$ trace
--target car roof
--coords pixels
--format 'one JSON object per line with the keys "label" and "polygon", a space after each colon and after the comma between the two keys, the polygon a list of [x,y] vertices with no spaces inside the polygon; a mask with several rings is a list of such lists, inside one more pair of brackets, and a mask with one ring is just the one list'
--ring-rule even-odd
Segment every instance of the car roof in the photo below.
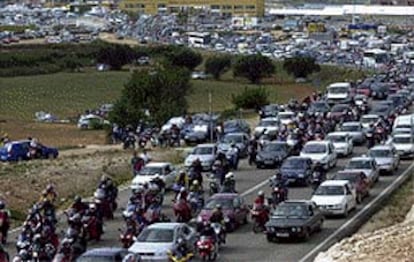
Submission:
{"label": "car roof", "polygon": [[373,147],[369,150],[389,150],[393,149],[393,146],[389,145],[377,145]]}
{"label": "car roof", "polygon": [[182,223],[172,222],[165,222],[161,223],[155,223],[148,226],[147,228],[152,229],[174,229],[181,225],[182,225]]}
{"label": "car roof", "polygon": [[151,162],[147,164],[146,163],[145,167],[163,167],[169,165],[171,165],[171,163],[167,162]]}
{"label": "car roof", "polygon": [[352,161],[356,161],[365,160],[365,161],[369,160],[371,160],[369,161],[374,160],[374,158],[367,156],[361,156],[357,157],[354,157],[349,160],[350,162]]}
{"label": "car roof", "polygon": [[379,115],[375,114],[368,114],[361,116],[361,118],[379,118]]}
{"label": "car roof", "polygon": [[231,132],[226,134],[225,135],[225,136],[234,135],[244,136],[247,134],[243,132]]}
{"label": "car roof", "polygon": [[329,141],[317,140],[314,140],[306,142],[305,146],[306,145],[311,144],[322,144],[327,145],[331,142]]}
{"label": "car roof", "polygon": [[333,83],[328,86],[328,88],[335,87],[350,87],[350,83],[348,82],[335,82],[337,83]]}
{"label": "car roof", "polygon": [[351,121],[349,122],[345,122],[341,125],[344,126],[352,126],[350,125],[355,126],[353,125],[357,126],[356,125],[360,126],[361,125],[360,122],[355,121]]}
{"label": "car roof", "polygon": [[236,193],[217,193],[210,197],[210,199],[231,198],[236,198],[234,197],[240,196]]}
{"label": "car roof", "polygon": [[311,204],[314,202],[310,200],[300,199],[294,199],[290,200],[286,200],[280,204],[303,204],[301,205],[306,204]]}
{"label": "car roof", "polygon": [[355,170],[341,170],[336,173],[338,174],[355,174],[353,175],[362,174],[360,173],[364,174],[364,172]]}
{"label": "car roof", "polygon": [[410,134],[404,133],[401,133],[393,135],[393,137],[412,137],[412,135]]}
{"label": "car roof", "polygon": [[124,250],[123,248],[115,247],[104,247],[100,248],[95,248],[87,251],[81,256],[87,256],[91,255],[96,256],[109,256],[114,255]]}
{"label": "car roof", "polygon": [[217,144],[210,143],[206,143],[204,144],[199,144],[195,147],[205,148],[206,147],[215,147],[216,145]]}
{"label": "car roof", "polygon": [[350,183],[349,182],[348,180],[327,180],[323,182],[322,181],[321,186],[343,186]]}
{"label": "car roof", "polygon": [[331,132],[326,135],[328,136],[349,136],[349,133],[344,131],[337,131],[335,132]]}
{"label": "car roof", "polygon": [[296,159],[307,160],[311,160],[311,158],[310,157],[298,156],[290,156],[287,158],[285,159]]}

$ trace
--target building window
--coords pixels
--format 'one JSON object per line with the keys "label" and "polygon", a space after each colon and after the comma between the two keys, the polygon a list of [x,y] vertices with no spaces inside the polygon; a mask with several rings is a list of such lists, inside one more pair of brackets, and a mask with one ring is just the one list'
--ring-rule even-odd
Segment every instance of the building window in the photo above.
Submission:
{"label": "building window", "polygon": [[158,4],[158,8],[166,8],[166,4]]}
{"label": "building window", "polygon": [[211,9],[220,9],[220,6],[218,5],[211,5]]}
{"label": "building window", "polygon": [[223,5],[222,8],[224,10],[231,10],[232,8],[232,6],[230,5]]}
{"label": "building window", "polygon": [[255,8],[255,6],[253,5],[246,5],[245,8],[247,10],[254,10]]}
{"label": "building window", "polygon": [[235,5],[234,8],[234,10],[242,10],[243,8],[243,6],[241,5]]}
{"label": "building window", "polygon": [[145,5],[143,4],[137,4],[136,3],[135,8],[145,8]]}

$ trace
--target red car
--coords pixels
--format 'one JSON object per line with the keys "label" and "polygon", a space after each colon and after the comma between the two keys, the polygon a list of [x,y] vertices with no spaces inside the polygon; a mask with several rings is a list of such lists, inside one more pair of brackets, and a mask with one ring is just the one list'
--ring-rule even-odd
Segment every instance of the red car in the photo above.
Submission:
{"label": "red car", "polygon": [[366,175],[362,172],[356,171],[340,171],[334,176],[333,180],[347,180],[351,182],[354,186],[356,188],[357,198],[357,203],[361,203],[364,198],[368,196],[369,196],[369,189],[370,187],[369,180]]}
{"label": "red car", "polygon": [[214,210],[219,203],[222,207],[222,211],[225,217],[226,229],[228,231],[233,231],[242,224],[246,224],[249,210],[243,198],[239,194],[233,193],[218,193],[209,198],[206,202],[197,219],[197,222],[200,223],[203,221],[209,220]]}

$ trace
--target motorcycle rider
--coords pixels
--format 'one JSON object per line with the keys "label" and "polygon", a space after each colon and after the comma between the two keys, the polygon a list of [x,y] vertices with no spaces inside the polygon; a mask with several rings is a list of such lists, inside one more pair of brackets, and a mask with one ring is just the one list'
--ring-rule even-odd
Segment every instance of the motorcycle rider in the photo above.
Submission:
{"label": "motorcycle rider", "polygon": [[145,149],[143,149],[143,150],[139,157],[143,160],[144,164],[145,164],[149,163],[152,159],[150,155],[149,155],[147,150]]}
{"label": "motorcycle rider", "polygon": [[210,223],[208,220],[204,220],[203,223],[202,228],[200,230],[200,236],[204,236],[213,239],[216,243],[218,237],[215,232]]}
{"label": "motorcycle rider", "polygon": [[288,193],[288,182],[286,178],[282,176],[281,172],[278,171],[271,179],[270,181],[270,185],[273,189],[275,188],[279,188],[280,191],[281,189],[282,197],[281,195],[282,201],[287,199]]}
{"label": "motorcycle rider", "polygon": [[199,195],[202,194],[202,188],[199,183],[198,180],[194,180],[191,185],[189,189],[189,191],[195,193]]}
{"label": "motorcycle rider", "polygon": [[2,235],[1,243],[0,244],[6,244],[7,240],[7,237],[10,225],[10,211],[6,209],[6,206],[4,202],[2,201],[0,201],[0,231]]}
{"label": "motorcycle rider", "polygon": [[186,243],[183,238],[179,237],[177,241],[177,244],[174,251],[178,253],[180,257],[186,257],[189,253],[190,252],[189,248],[188,248]]}
{"label": "motorcycle rider", "polygon": [[263,191],[259,191],[255,200],[254,199],[254,204],[258,206],[264,206],[265,204],[265,195]]}
{"label": "motorcycle rider", "polygon": [[[222,212],[222,208],[220,204],[217,204],[215,209],[213,211],[209,221],[211,223],[217,223],[222,225],[222,228],[225,228],[224,213]],[[220,237],[222,240],[224,244],[225,242],[225,237],[224,230],[222,230],[222,234]]]}
{"label": "motorcycle rider", "polygon": [[371,123],[370,122],[369,127],[366,133],[367,140],[368,144],[368,148],[370,148],[374,146],[375,144],[375,138],[374,136],[375,132],[375,128],[373,123]]}
{"label": "motorcycle rider", "polygon": [[2,244],[0,244],[0,262],[8,262],[10,258],[8,253],[4,248]]}
{"label": "motorcycle rider", "polygon": [[74,202],[71,207],[76,213],[84,214],[88,208],[88,205],[81,200],[83,199],[79,196],[75,196],[74,201]]}
{"label": "motorcycle rider", "polygon": [[258,147],[258,143],[255,137],[253,135],[249,142],[248,148],[249,156],[249,164],[250,166],[254,164],[256,160],[256,158]]}
{"label": "motorcycle rider", "polygon": [[225,193],[237,193],[237,192],[235,188],[235,183],[234,174],[231,172],[229,172],[229,173],[225,175],[225,178],[222,186],[220,192]]}
{"label": "motorcycle rider", "polygon": [[239,157],[239,150],[237,146],[236,147],[236,143],[232,142],[230,146],[230,148],[227,153],[228,154],[232,157],[230,158],[231,166],[234,170],[236,170],[238,169]]}
{"label": "motorcycle rider", "polygon": [[174,191],[176,191],[177,195],[179,191],[182,187],[186,188],[188,183],[188,178],[185,171],[183,170],[181,170],[176,178],[175,184],[174,187],[175,187]]}
{"label": "motorcycle rider", "polygon": [[58,196],[58,195],[53,184],[48,184],[46,188],[46,198],[53,204],[54,204]]}
{"label": "motorcycle rider", "polygon": [[141,171],[145,164],[143,159],[140,157],[138,155],[136,151],[134,151],[132,157],[130,161],[132,169],[132,173],[134,177],[135,176]]}

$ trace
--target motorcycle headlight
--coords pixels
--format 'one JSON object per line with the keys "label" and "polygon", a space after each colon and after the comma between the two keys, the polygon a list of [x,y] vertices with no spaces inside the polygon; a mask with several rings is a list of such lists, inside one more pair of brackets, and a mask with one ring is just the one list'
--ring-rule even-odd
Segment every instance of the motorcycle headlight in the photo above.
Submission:
{"label": "motorcycle headlight", "polygon": [[226,216],[224,219],[225,224],[226,223],[229,223],[230,222],[230,218]]}
{"label": "motorcycle headlight", "polygon": [[197,217],[197,222],[200,223],[203,221],[202,217],[200,216]]}

